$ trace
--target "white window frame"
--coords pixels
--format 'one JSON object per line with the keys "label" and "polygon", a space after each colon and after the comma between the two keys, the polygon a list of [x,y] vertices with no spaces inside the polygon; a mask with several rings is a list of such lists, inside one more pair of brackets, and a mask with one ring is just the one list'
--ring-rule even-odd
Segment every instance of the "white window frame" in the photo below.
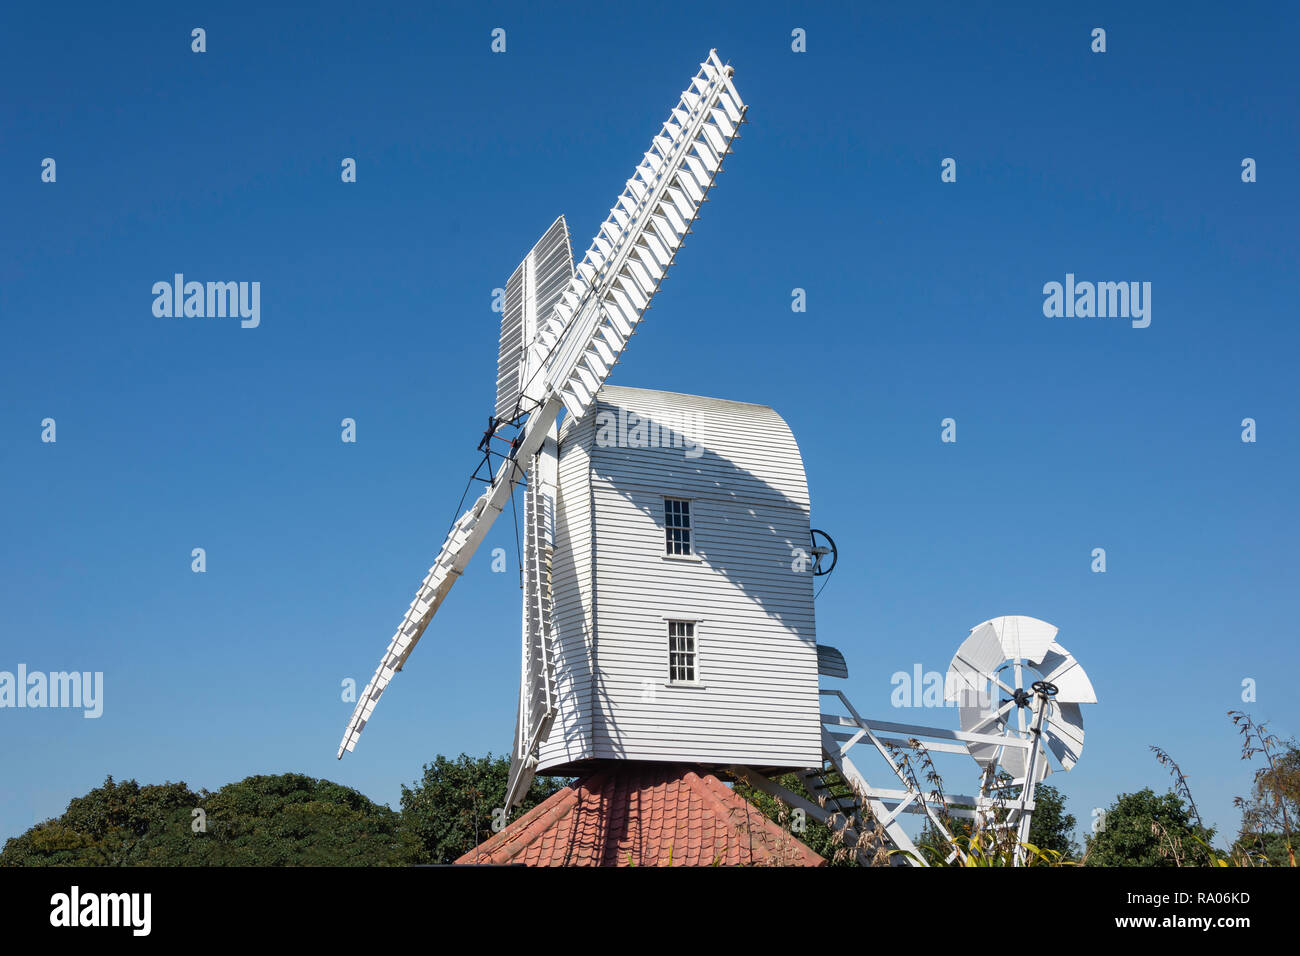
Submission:
{"label": "white window frame", "polygon": [[[703,618],[664,615],[666,644],[665,649],[667,654],[665,687],[705,687],[701,668],[701,650],[700,635]],[[691,635],[678,635],[678,637],[689,636],[692,642],[692,669],[694,675],[692,679],[674,679],[672,658],[674,653],[672,649],[674,636],[671,629],[674,624],[691,625]]]}
{"label": "white window frame", "polygon": [[[697,499],[676,495],[663,495],[664,533],[665,550],[660,554],[665,560],[676,561],[694,561],[698,563],[701,559],[696,551],[697,537],[696,523],[697,509]],[[687,523],[684,529],[686,531],[689,550],[683,553],[672,553],[667,550],[669,534],[673,527],[668,524],[668,501],[684,502],[688,507]]]}

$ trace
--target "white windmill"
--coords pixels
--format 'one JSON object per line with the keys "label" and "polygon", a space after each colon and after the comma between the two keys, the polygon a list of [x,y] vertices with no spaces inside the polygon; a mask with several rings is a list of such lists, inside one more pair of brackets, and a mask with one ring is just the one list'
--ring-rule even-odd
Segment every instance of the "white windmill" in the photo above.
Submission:
{"label": "white windmill", "polygon": [[[1055,639],[1058,629],[1048,623],[1025,615],[994,618],[975,627],[955,655],[948,671],[947,698],[958,702],[961,730],[971,734],[995,734],[1003,739],[1001,743],[970,742],[968,750],[982,769],[980,797],[994,800],[1003,788],[1019,787],[1019,795],[1011,801],[1006,823],[1016,825],[1019,844],[1028,840],[1035,787],[1052,769],[1046,753],[1050,752],[1065,771],[1073,768],[1082,753],[1084,730],[1080,703],[1096,703],[1096,694],[1083,668]],[[999,781],[998,767],[1005,771],[1006,781]]]}
{"label": "white windmill", "polygon": [[710,51],[599,229],[584,259],[573,266],[565,220],[556,220],[507,282],[501,337],[496,412],[480,445],[489,474],[487,489],[454,525],[360,698],[340,744],[339,757],[354,748],[382,693],[407,659],[445,597],[526,475],[523,640],[523,660],[518,722],[510,789],[512,802],[520,798],[531,780],[539,744],[546,739],[557,712],[556,677],[552,649],[550,570],[556,508],[557,420],[565,409],[573,422],[582,419],[626,346],[694,222],[745,117],[746,108],[732,81],[733,70]]}
{"label": "white windmill", "polygon": [[[843,831],[850,846],[867,825],[866,808],[898,847],[915,849],[896,819],[901,812],[935,812],[895,765],[905,791],[874,790],[846,756],[849,748],[867,738],[890,760],[884,730],[945,736],[934,747],[965,752],[968,744],[997,745],[993,763],[1030,748],[1004,713],[974,715],[976,730],[951,732],[864,722],[839,691],[821,690],[819,676],[847,677],[843,655],[816,642],[812,581],[835,566],[834,542],[810,526],[810,501],[799,448],[784,421],[767,406],[604,385],[704,203],[747,111],[732,81],[733,71],[710,51],[576,267],[563,216],[552,224],[508,279],[502,320],[495,410],[480,444],[483,493],[453,525],[348,723],[337,755],[353,750],[378,701],[518,486],[523,485],[521,677],[506,805],[518,806],[538,771],[609,780],[611,767],[663,770],[643,790],[647,808],[668,785],[696,789],[677,802],[728,813],[753,810],[710,775],[715,771],[746,779]],[[828,807],[787,792],[768,777],[798,771],[815,794],[826,790],[821,768],[829,761],[860,795],[851,805]],[[482,858],[538,862],[520,834],[501,833]],[[583,798],[571,794],[549,817],[565,817],[569,844],[587,841],[573,809]],[[786,854],[774,843],[769,859],[821,860],[799,844]],[[1069,722],[1062,703],[1035,710],[1034,721]],[[852,718],[821,713],[822,696],[839,695]],[[598,807],[628,788],[610,785],[593,799]],[[1025,820],[1032,811],[1032,795],[1017,808]],[[983,792],[968,805],[983,808],[992,799]],[[1069,732],[1056,737],[1078,755]]]}
{"label": "white windmill", "polygon": [[[837,699],[847,714],[822,713],[825,761],[853,788],[850,798],[835,797],[820,769],[800,774],[817,803],[808,801],[748,768],[733,768],[755,786],[844,831],[850,845],[878,824],[890,845],[907,853],[895,860],[921,866],[929,865],[901,824],[903,813],[920,814],[952,843],[945,817],[972,820],[975,830],[1007,828],[1015,832],[1015,862],[1023,862],[1032,819],[1036,786],[1052,771],[1049,753],[1064,771],[1072,769],[1081,755],[1084,736],[1080,704],[1097,702],[1095,692],[1082,666],[1056,641],[1057,627],[1027,616],[1005,616],[978,624],[958,649],[949,667],[944,696],[958,705],[960,731],[863,718],[840,689],[821,690],[824,696]],[[978,790],[973,795],[930,790],[904,757],[908,751],[972,756],[980,769]],[[881,787],[872,784],[850,754],[855,746],[888,767],[899,786]],[[847,678],[847,667],[838,651],[819,645],[822,676]],[[955,844],[948,860],[967,854]]]}

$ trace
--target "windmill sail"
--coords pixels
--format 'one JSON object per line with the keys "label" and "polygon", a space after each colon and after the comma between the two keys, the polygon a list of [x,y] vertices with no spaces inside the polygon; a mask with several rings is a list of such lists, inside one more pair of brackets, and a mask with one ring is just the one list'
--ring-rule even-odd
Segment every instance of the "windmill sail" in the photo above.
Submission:
{"label": "windmill sail", "polygon": [[[732,72],[712,50],[664,124],[557,301],[520,358],[519,389],[515,400],[535,394],[538,398],[521,430],[513,457],[501,463],[490,486],[452,528],[357,705],[345,731],[337,756],[352,750],[393,675],[400,670],[454,582],[460,576],[545,441],[562,410],[581,418],[611,371],[682,244],[734,140],[746,109],[732,82]],[[560,243],[546,244],[561,219],[536,246],[535,276],[555,277],[544,263],[555,261],[545,253]],[[510,388],[501,391],[503,367],[498,367],[498,413],[509,403]],[[520,304],[519,341],[526,342],[528,308]],[[554,286],[534,281],[534,293],[539,304]],[[503,323],[503,349],[507,358],[515,340]],[[519,280],[526,284],[528,271],[525,264]]]}
{"label": "windmill sail", "polygon": [[539,344],[549,352],[545,383],[575,417],[581,417],[622,352],[682,244],[731,147],[746,109],[732,82],[732,69],[721,63],[713,50],[674,108],[604,222],[547,323],[540,329]]}
{"label": "windmill sail", "polygon": [[[511,421],[521,411],[531,410],[541,396],[542,380],[528,359],[540,324],[550,315],[573,275],[573,262],[569,235],[564,216],[559,216],[520,263],[506,284],[499,346],[496,417]],[[524,384],[530,386],[525,395]]]}

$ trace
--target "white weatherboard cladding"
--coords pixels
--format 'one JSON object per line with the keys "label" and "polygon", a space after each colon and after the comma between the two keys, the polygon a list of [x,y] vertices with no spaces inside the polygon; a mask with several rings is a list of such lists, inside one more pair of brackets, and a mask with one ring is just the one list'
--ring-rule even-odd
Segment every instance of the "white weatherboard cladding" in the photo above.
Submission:
{"label": "white weatherboard cladding", "polygon": [[[821,734],[811,573],[794,571],[797,549],[807,550],[809,537],[808,489],[797,445],[783,420],[767,407],[663,392],[605,386],[590,413],[562,433],[555,575],[558,717],[541,755],[541,770],[590,757],[805,767],[821,764]],[[668,684],[666,620],[696,620],[697,685]],[[694,560],[665,557],[663,496],[691,499]],[[684,442],[658,436],[659,447],[627,447],[639,418],[670,426],[670,435],[684,433]]]}

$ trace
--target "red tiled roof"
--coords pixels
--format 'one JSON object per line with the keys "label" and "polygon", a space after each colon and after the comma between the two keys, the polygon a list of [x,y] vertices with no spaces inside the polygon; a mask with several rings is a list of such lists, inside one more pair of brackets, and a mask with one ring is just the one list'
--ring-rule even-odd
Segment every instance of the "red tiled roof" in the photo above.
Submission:
{"label": "red tiled roof", "polygon": [[822,866],[825,860],[773,822],[711,774],[689,766],[628,761],[605,766],[556,793],[455,862],[459,864],[525,864],[533,866],[667,866],[748,865]]}

